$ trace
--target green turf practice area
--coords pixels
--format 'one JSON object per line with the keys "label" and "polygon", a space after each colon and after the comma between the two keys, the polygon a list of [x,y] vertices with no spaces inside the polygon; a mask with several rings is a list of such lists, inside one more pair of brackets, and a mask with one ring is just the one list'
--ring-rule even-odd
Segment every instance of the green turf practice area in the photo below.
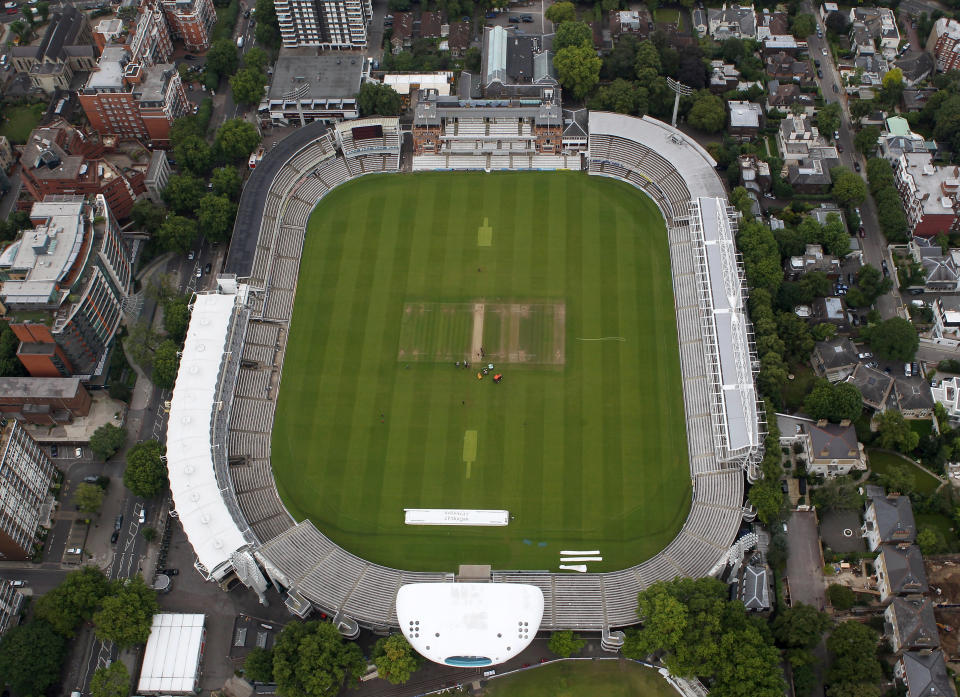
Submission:
{"label": "green turf practice area", "polygon": [[565,661],[553,663],[489,681],[485,694],[489,697],[584,697],[588,696],[619,697],[677,697],[677,693],[657,671],[625,660],[603,660],[599,661]]}
{"label": "green turf practice area", "polygon": [[[499,569],[558,569],[562,550],[598,550],[604,561],[588,563],[591,571],[620,569],[647,559],[666,546],[682,526],[690,506],[690,479],[668,246],[663,218],[650,199],[626,184],[576,173],[424,173],[362,177],[335,189],[314,211],[307,231],[272,440],[272,461],[280,495],[297,520],[308,518],[344,548],[377,563],[414,570],[456,571],[459,564],[490,564]],[[507,509],[512,517],[506,527],[405,526],[404,508]]]}

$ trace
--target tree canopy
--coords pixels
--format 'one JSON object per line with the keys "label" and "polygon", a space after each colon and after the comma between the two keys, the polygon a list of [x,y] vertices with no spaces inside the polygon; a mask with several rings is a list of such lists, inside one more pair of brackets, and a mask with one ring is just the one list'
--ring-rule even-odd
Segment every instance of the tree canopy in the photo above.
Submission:
{"label": "tree canopy", "polygon": [[355,643],[345,641],[334,626],[330,622],[311,621],[306,623],[294,622],[287,624],[277,638],[273,651],[273,673],[279,694],[283,697],[324,697],[337,694],[347,678],[357,679],[366,668],[362,652]]}
{"label": "tree canopy", "polygon": [[175,383],[179,367],[179,346],[173,340],[167,339],[159,345],[154,355],[151,379],[154,384],[162,389],[172,389]]}
{"label": "tree canopy", "polygon": [[833,167],[830,172],[833,182],[831,191],[835,199],[842,205],[858,205],[865,200],[867,193],[866,183],[858,174],[843,166]]}
{"label": "tree canopy", "polygon": [[379,677],[386,680],[392,684],[405,684],[419,667],[421,663],[420,655],[414,650],[402,634],[397,633],[380,639],[375,644],[373,652],[373,661],[376,666]]}
{"label": "tree canopy", "polygon": [[553,64],[560,83],[578,99],[582,100],[592,90],[599,80],[599,72],[601,65],[601,61],[592,47],[582,46],[568,46],[555,53]]}
{"label": "tree canopy", "polygon": [[153,615],[158,611],[156,593],[144,583],[143,578],[139,575],[129,579],[115,581],[113,593],[103,599],[100,610],[96,612],[93,618],[96,636],[102,640],[114,642],[122,649],[145,643],[150,633]]}
{"label": "tree canopy", "polygon": [[258,104],[264,95],[267,78],[265,73],[253,67],[245,67],[229,78],[229,82],[233,97],[239,104]]}
{"label": "tree canopy", "polygon": [[217,131],[215,138],[214,147],[222,159],[226,162],[234,162],[246,160],[260,142],[260,136],[255,125],[241,119],[231,119],[226,121]]}
{"label": "tree canopy", "polygon": [[136,201],[133,206],[131,213],[131,218],[137,228],[149,233],[156,233],[166,218],[167,212],[163,207],[157,205],[147,198],[143,198]]}
{"label": "tree canopy", "polygon": [[726,122],[726,113],[723,101],[716,95],[704,92],[699,95],[688,113],[687,120],[690,126],[706,133],[716,133],[723,130]]}
{"label": "tree canopy", "polygon": [[165,452],[163,447],[157,440],[149,440],[137,444],[130,448],[127,454],[127,466],[124,472],[123,478],[125,486],[134,494],[143,498],[152,498],[162,493],[167,485],[167,470],[163,458]]}
{"label": "tree canopy", "polygon": [[[164,249],[182,254],[186,253],[192,245],[194,240],[197,236],[198,229],[196,220],[185,215],[169,215],[159,230],[158,238]],[[196,215],[196,209],[194,208],[191,215]],[[200,199],[198,197],[197,205]]]}
{"label": "tree canopy", "polygon": [[548,20],[555,24],[560,24],[564,22],[572,22],[576,20],[576,9],[575,4],[566,0],[563,0],[554,4],[547,8],[545,15]]}
{"label": "tree canopy", "polygon": [[272,649],[266,649],[255,646],[251,650],[247,655],[244,661],[244,672],[246,679],[252,682],[256,682],[269,683],[273,682],[273,656]]}
{"label": "tree canopy", "polygon": [[242,175],[237,167],[228,165],[214,169],[211,176],[212,192],[217,195],[225,196],[234,201],[239,197],[243,185]]}
{"label": "tree canopy", "polygon": [[804,409],[814,420],[827,419],[832,422],[837,423],[844,420],[854,421],[859,417],[862,411],[862,397],[860,391],[855,385],[845,382],[833,384],[826,380],[820,380],[807,396],[804,402]]}
{"label": "tree canopy", "polygon": [[49,623],[51,627],[60,634],[68,638],[74,636],[77,627],[85,621],[90,621],[101,600],[110,590],[109,582],[104,574],[94,566],[85,566],[80,569],[69,573],[60,585],[40,597],[35,603],[35,616]]}
{"label": "tree canopy", "polygon": [[201,198],[197,214],[197,218],[200,230],[206,239],[212,242],[223,242],[229,239],[232,232],[237,210],[237,206],[225,196],[210,193]]}
{"label": "tree canopy", "polygon": [[792,607],[781,609],[772,623],[772,629],[777,643],[786,648],[793,648],[812,649],[831,625],[829,616],[813,607],[802,603],[798,603]]}
{"label": "tree canopy", "polygon": [[832,137],[834,133],[839,130],[841,119],[841,108],[839,102],[830,102],[817,111],[816,117],[819,130],[824,137]]}
{"label": "tree canopy", "polygon": [[375,82],[364,82],[361,86],[357,96],[357,104],[362,116],[374,115],[389,116],[399,115],[401,110],[401,98],[392,86]]}
{"label": "tree canopy", "polygon": [[23,697],[34,697],[43,695],[59,681],[63,661],[66,655],[66,640],[63,635],[56,632],[50,624],[41,619],[36,619],[25,624],[12,626],[0,640],[0,684],[7,684],[15,695]]}
{"label": "tree canopy", "polygon": [[832,658],[826,678],[828,697],[839,697],[854,693],[859,686],[879,683],[883,676],[881,665],[877,657],[878,637],[876,632],[868,626],[854,620],[849,620],[838,625],[826,642]]}
{"label": "tree canopy", "polygon": [[800,14],[793,17],[791,32],[796,39],[805,39],[816,32],[816,21],[813,15],[809,14]]}
{"label": "tree canopy", "polygon": [[566,21],[556,26],[555,36],[553,45],[554,51],[558,51],[564,48],[572,46],[592,49],[593,45],[593,35],[590,26],[584,22],[570,21]]}
{"label": "tree canopy", "polygon": [[94,514],[98,513],[102,505],[104,496],[104,491],[99,485],[83,482],[78,484],[73,495],[73,503],[81,512],[85,513]]}
{"label": "tree canopy", "polygon": [[163,198],[175,214],[190,215],[195,211],[200,199],[204,193],[204,186],[200,179],[189,174],[175,174],[170,177],[162,193]]}
{"label": "tree canopy", "polygon": [[741,602],[728,600],[727,584],[713,578],[677,579],[671,582],[658,582],[639,594],[638,614],[642,622],[641,629],[630,629],[622,653],[629,658],[640,659],[655,651],[664,651],[663,661],[672,674],[684,677],[697,676],[711,680],[711,694],[720,697],[781,697],[784,688],[779,653],[772,645],[764,622],[747,615]]}
{"label": "tree canopy", "polygon": [[914,450],[919,442],[919,434],[913,430],[900,412],[893,409],[889,409],[877,414],[874,418],[874,422],[879,438],[881,447],[888,449],[895,449],[903,453],[908,453]]}
{"label": "tree canopy", "polygon": [[125,428],[115,426],[108,423],[97,428],[91,436],[89,443],[92,451],[100,458],[104,460],[108,460],[121,449],[125,442],[127,433]]}
{"label": "tree canopy", "polygon": [[576,636],[573,631],[555,631],[551,633],[548,645],[549,650],[556,655],[562,658],[567,658],[580,652],[586,644],[586,641]]}
{"label": "tree canopy", "polygon": [[206,56],[206,60],[205,64],[208,71],[212,70],[220,77],[232,75],[237,69],[239,63],[238,58],[238,50],[234,41],[228,38],[221,38],[212,42]]}
{"label": "tree canopy", "polygon": [[861,330],[861,336],[871,347],[876,355],[887,360],[912,361],[919,346],[919,337],[913,325],[910,321],[900,317],[894,317],[871,325]]}
{"label": "tree canopy", "polygon": [[98,667],[91,678],[90,687],[91,697],[128,697],[130,693],[130,674],[124,663],[119,660],[115,660],[107,667]]}

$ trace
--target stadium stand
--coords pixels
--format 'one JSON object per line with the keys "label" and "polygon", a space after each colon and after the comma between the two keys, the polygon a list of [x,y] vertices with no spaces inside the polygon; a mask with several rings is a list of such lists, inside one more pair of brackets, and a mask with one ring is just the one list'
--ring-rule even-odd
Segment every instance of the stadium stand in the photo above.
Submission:
{"label": "stadium stand", "polygon": [[[741,311],[743,282],[741,265],[725,241],[733,234],[722,185],[709,154],[678,131],[653,119],[592,112],[589,116],[588,173],[620,179],[644,191],[657,203],[667,222],[678,331],[693,495],[689,516],[680,533],[665,550],[637,566],[610,573],[563,574],[537,571],[493,571],[491,582],[533,584],[543,591],[546,605],[541,629],[607,630],[636,623],[636,594],[656,581],[715,573],[724,567],[744,516],[744,471],[759,458],[762,424],[754,400],[751,412],[752,367],[729,380],[729,367],[750,366],[752,337],[746,318],[738,328],[742,341],[721,345],[726,333],[703,321],[724,308]],[[228,428],[214,428],[211,451],[222,455],[225,475],[219,491],[249,551],[275,585],[287,590],[289,610],[303,617],[315,608],[377,630],[396,626],[396,591],[407,583],[455,581],[450,573],[413,573],[366,562],[336,545],[309,521],[295,523],[280,502],[270,468],[270,435],[307,219],[314,205],[338,184],[370,172],[399,171],[400,137],[397,119],[370,119],[345,123],[329,131],[311,123],[283,142],[262,161],[245,189],[223,282],[247,284],[245,308],[236,312],[236,361],[215,361],[230,390]],[[417,155],[420,169],[494,168],[531,169],[544,163],[527,151],[506,154],[502,151],[479,156],[444,153]],[[523,132],[524,124],[459,120],[452,127],[459,137],[467,129]],[[728,408],[716,392],[733,386],[744,399]],[[719,216],[722,224],[704,225],[703,215]],[[727,431],[722,439],[714,435],[720,418]],[[252,215],[259,204],[263,215]],[[564,156],[580,161],[580,154]]]}

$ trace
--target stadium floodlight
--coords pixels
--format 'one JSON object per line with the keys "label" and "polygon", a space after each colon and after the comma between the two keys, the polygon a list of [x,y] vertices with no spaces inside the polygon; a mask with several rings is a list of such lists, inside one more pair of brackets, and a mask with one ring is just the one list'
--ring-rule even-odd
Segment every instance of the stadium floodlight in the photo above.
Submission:
{"label": "stadium floodlight", "polygon": [[694,94],[694,89],[683,84],[669,77],[666,80],[670,89],[675,92],[675,100],[671,124],[672,126],[676,127],[678,108],[680,96],[688,96]]}

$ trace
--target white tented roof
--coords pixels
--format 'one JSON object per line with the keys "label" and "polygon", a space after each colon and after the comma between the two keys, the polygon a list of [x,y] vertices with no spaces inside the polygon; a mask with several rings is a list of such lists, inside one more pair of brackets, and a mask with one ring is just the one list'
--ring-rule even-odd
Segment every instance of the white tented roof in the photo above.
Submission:
{"label": "white tented roof", "polygon": [[150,635],[146,645],[138,687],[139,693],[155,693],[172,694],[193,692],[199,672],[204,642],[204,628],[205,616],[201,614],[184,614],[162,613],[154,616]]}
{"label": "white tented roof", "polygon": [[540,588],[532,585],[508,583],[416,583],[402,586],[399,590],[396,599],[396,613],[401,630],[413,648],[430,660],[440,664],[462,667],[480,667],[499,664],[515,656],[528,646],[536,635],[543,617],[544,597]]}
{"label": "white tented roof", "polygon": [[210,573],[229,561],[231,554],[245,545],[244,537],[225,504],[216,480],[212,455],[211,427],[214,411],[218,406],[218,388],[220,371],[235,303],[237,295],[203,294],[196,297],[171,402],[167,431],[166,453],[170,484],[175,507],[181,523],[199,561]]}

